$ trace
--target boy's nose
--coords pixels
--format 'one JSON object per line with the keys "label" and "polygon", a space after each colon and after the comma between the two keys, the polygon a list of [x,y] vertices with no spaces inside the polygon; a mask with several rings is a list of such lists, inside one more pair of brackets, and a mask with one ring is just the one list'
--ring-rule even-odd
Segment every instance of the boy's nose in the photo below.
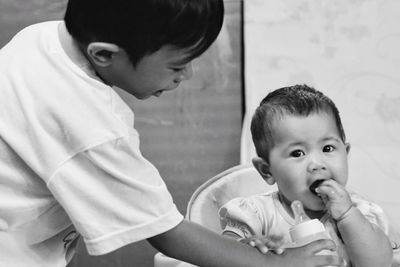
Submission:
{"label": "boy's nose", "polygon": [[193,74],[192,65],[193,64],[189,63],[187,64],[186,65],[184,69],[183,68],[179,75],[174,81],[175,83],[179,83],[185,80],[190,80]]}
{"label": "boy's nose", "polygon": [[185,67],[182,74],[183,74],[184,78],[184,80],[188,80],[191,79],[193,74],[192,63],[188,63]]}

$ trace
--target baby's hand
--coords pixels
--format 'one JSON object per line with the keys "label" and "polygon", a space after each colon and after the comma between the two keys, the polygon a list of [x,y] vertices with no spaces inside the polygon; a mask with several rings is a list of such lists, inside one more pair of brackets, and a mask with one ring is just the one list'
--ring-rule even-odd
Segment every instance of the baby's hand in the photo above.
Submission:
{"label": "baby's hand", "polygon": [[251,236],[253,237],[243,238],[239,239],[238,241],[242,243],[248,244],[250,246],[257,248],[260,252],[264,254],[270,251],[275,252],[273,253],[279,254],[283,253],[284,249],[283,248],[284,242],[283,237],[275,236],[266,237],[262,236]]}
{"label": "baby's hand", "polygon": [[315,189],[316,192],[321,198],[325,204],[328,211],[335,220],[340,220],[345,213],[352,207],[352,202],[349,194],[345,188],[334,180],[330,179],[323,182]]}

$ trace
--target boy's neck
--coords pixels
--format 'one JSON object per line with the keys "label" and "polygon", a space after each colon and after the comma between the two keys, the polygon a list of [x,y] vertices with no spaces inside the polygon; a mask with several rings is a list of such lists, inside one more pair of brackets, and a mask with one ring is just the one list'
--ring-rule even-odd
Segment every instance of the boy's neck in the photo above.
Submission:
{"label": "boy's neck", "polygon": [[68,32],[64,22],[61,22],[58,27],[58,34],[60,41],[62,47],[66,54],[71,60],[75,64],[89,76],[103,82],[101,78],[97,75],[90,62],[87,58],[83,50],[84,48],[78,44]]}

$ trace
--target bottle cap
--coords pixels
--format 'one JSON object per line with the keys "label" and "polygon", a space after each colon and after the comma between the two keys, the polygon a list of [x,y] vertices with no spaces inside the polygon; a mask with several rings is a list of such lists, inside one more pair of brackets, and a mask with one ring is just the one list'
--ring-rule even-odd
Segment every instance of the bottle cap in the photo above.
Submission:
{"label": "bottle cap", "polygon": [[318,234],[322,232],[325,232],[325,228],[323,224],[317,219],[311,220],[307,215],[304,210],[303,205],[300,201],[294,200],[291,205],[291,208],[295,218],[295,224],[290,230],[290,235],[293,243],[297,241],[312,235]]}
{"label": "bottle cap", "polygon": [[296,242],[298,240],[302,239],[311,235],[313,235],[325,232],[325,228],[323,224],[317,219],[313,219],[299,224],[297,224],[290,229],[290,236],[292,240],[292,242]]}

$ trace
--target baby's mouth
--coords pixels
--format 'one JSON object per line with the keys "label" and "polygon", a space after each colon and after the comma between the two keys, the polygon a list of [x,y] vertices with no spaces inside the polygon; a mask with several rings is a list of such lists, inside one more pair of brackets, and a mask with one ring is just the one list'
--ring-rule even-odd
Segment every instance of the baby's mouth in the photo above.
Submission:
{"label": "baby's mouth", "polygon": [[313,194],[317,195],[319,194],[315,191],[318,186],[323,182],[324,182],[324,179],[319,179],[315,181],[310,185],[309,189]]}

